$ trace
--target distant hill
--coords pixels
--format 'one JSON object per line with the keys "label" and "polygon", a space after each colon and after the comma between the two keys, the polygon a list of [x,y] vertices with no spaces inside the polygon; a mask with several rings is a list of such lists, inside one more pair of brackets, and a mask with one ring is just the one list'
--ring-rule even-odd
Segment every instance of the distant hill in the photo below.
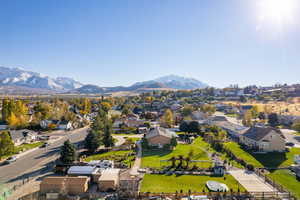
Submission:
{"label": "distant hill", "polygon": [[63,77],[52,78],[48,76],[44,76],[37,72],[27,71],[23,69],[17,68],[0,67],[0,94],[48,94],[59,93],[92,94],[101,94],[105,93],[126,92],[139,92],[155,90],[177,90],[194,89],[207,87],[208,85],[202,82],[192,78],[187,78],[179,76],[173,75],[166,76],[155,79],[150,81],[138,82],[130,86],[126,87],[122,86],[112,87],[102,87],[95,85],[89,84],[85,85],[71,78]]}
{"label": "distant hill", "polygon": [[[192,78],[188,78],[174,75],[167,75],[169,76],[164,76],[153,80],[142,82],[135,83],[133,86],[137,87],[139,86],[143,86],[147,88],[147,85],[152,85],[161,86],[161,88],[179,89],[179,90],[204,88],[208,86],[208,85],[202,82]],[[152,87],[155,88],[159,88],[157,87]]]}
{"label": "distant hill", "polygon": [[59,91],[63,91],[77,88],[82,86],[83,84],[70,78],[60,77],[56,78],[52,78],[47,76],[44,76],[39,73],[23,70],[25,69],[16,68],[0,67],[0,86],[13,86],[25,88],[43,89],[50,90]]}

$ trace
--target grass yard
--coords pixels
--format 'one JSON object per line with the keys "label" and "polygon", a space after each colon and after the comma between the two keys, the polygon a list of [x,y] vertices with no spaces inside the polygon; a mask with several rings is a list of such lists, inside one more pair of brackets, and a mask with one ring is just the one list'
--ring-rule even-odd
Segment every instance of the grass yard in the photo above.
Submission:
{"label": "grass yard", "polygon": [[2,160],[3,160],[9,157],[22,152],[38,147],[44,144],[44,142],[37,142],[29,144],[24,144],[17,146],[14,147],[13,153],[6,155],[2,156],[1,159]]}
{"label": "grass yard", "polygon": [[[178,191],[183,190],[183,192],[188,192],[189,189],[193,192],[202,192],[204,191],[209,192],[206,186],[206,182],[210,180],[219,182],[224,183],[228,186],[229,189],[233,189],[234,192],[240,189],[241,192],[246,190],[230,175],[226,175],[223,177],[198,176],[194,175],[185,175],[179,176],[173,175],[167,176],[169,175],[163,175],[145,174],[145,175],[141,184],[141,192],[153,192],[158,193],[165,192],[165,193]],[[224,177],[226,178],[224,181]]]}
{"label": "grass yard", "polygon": [[44,142],[38,142],[34,143],[28,144],[23,144],[19,146],[16,146],[14,152],[17,153],[21,151],[26,151],[40,146],[44,144]]}
{"label": "grass yard", "polygon": [[130,150],[126,151],[110,151],[105,153],[97,154],[89,156],[83,160],[87,162],[94,160],[107,160],[122,161],[125,165],[130,166],[132,166],[133,162],[134,162],[135,156],[128,156],[128,154],[130,154],[134,152],[133,150]]}
{"label": "grass yard", "polygon": [[266,167],[271,167],[269,168],[276,167],[287,167],[294,163],[293,158],[294,160],[294,155],[299,155],[300,153],[300,148],[289,148],[290,151],[285,153],[276,153],[258,154],[253,154],[253,155],[260,163]]}
{"label": "grass yard", "polygon": [[135,143],[142,138],[136,137],[124,137],[128,143],[129,140],[131,143]]}
{"label": "grass yard", "polygon": [[295,175],[288,170],[277,170],[267,175],[270,177],[276,182],[281,185],[296,196],[299,200],[300,198],[300,189],[299,191],[300,186],[300,182],[296,179]]}
{"label": "grass yard", "polygon": [[249,164],[251,164],[255,167],[263,167],[263,165],[254,157],[249,153],[243,150],[240,146],[240,145],[234,142],[226,142],[228,143],[224,143],[226,148],[232,151],[233,154],[237,157],[241,159],[242,159]]}
{"label": "grass yard", "polygon": [[[188,156],[189,152],[193,151],[192,161],[193,160],[205,160],[210,161],[210,159],[205,151],[202,150],[199,146],[198,140],[194,140],[196,141],[192,144],[179,144],[176,146],[174,150],[157,149],[143,150],[142,163],[142,168],[148,167],[153,168],[159,168],[162,166],[170,165],[172,163],[170,162],[164,162],[162,163],[159,161],[164,160],[168,160],[172,157],[178,157],[179,155],[183,155],[184,157]],[[198,163],[196,164],[198,167],[207,168],[211,166],[211,163],[207,162],[202,162],[204,163]],[[193,165],[192,163],[191,166]]]}

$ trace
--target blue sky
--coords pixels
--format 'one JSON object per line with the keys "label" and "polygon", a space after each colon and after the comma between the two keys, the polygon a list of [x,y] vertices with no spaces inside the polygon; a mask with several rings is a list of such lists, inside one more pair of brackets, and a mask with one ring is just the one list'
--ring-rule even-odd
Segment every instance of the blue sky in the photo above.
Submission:
{"label": "blue sky", "polygon": [[65,76],[72,77],[84,83],[91,83],[103,86],[129,85],[135,82],[152,79],[165,75],[174,74],[196,78],[213,86],[222,87],[237,83],[242,86],[250,84],[267,85],[278,83],[294,83],[299,82],[300,67],[300,18],[295,13],[293,22],[284,23],[279,26],[267,20],[259,20],[260,13],[257,5],[260,0],[89,0],[0,0],[0,65],[11,67],[20,67],[52,76]]}

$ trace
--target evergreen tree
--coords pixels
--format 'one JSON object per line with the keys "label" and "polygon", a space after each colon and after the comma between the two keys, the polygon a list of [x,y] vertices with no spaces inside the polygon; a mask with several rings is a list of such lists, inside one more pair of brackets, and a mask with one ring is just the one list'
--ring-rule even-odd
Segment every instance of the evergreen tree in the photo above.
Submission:
{"label": "evergreen tree", "polygon": [[75,146],[68,140],[66,141],[65,141],[63,146],[61,147],[60,156],[60,160],[64,163],[73,163],[76,159],[76,153]]}
{"label": "evergreen tree", "polygon": [[103,139],[103,143],[105,146],[106,147],[112,147],[114,144],[112,135],[113,131],[112,130],[112,126],[111,122],[110,122],[107,120],[105,120],[104,131]]}
{"label": "evergreen tree", "polygon": [[85,139],[85,148],[88,149],[89,152],[94,152],[99,148],[100,144],[100,139],[99,134],[98,134],[95,132],[91,130],[88,134]]}
{"label": "evergreen tree", "polygon": [[2,100],[2,121],[4,122],[8,122],[9,114],[10,114],[9,111],[9,100],[10,99],[6,98]]}
{"label": "evergreen tree", "polygon": [[8,132],[7,131],[3,131],[5,132],[0,133],[0,158],[6,155],[11,154],[14,150],[14,144]]}

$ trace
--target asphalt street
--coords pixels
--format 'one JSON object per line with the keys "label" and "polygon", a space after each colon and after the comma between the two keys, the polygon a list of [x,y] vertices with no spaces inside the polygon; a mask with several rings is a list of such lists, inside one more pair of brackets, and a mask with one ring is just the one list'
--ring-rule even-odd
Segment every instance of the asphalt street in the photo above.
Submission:
{"label": "asphalt street", "polygon": [[17,161],[9,164],[0,166],[0,183],[11,183],[31,176],[36,173],[42,173],[41,171],[37,171],[37,169],[42,167],[55,160],[59,156],[60,148],[68,138],[72,143],[78,143],[84,140],[84,139],[87,134],[87,128],[77,130],[65,132],[60,132],[59,134],[55,134],[56,136],[60,136],[59,139],[50,144],[49,146],[44,148],[40,148],[22,156],[17,159]]}

